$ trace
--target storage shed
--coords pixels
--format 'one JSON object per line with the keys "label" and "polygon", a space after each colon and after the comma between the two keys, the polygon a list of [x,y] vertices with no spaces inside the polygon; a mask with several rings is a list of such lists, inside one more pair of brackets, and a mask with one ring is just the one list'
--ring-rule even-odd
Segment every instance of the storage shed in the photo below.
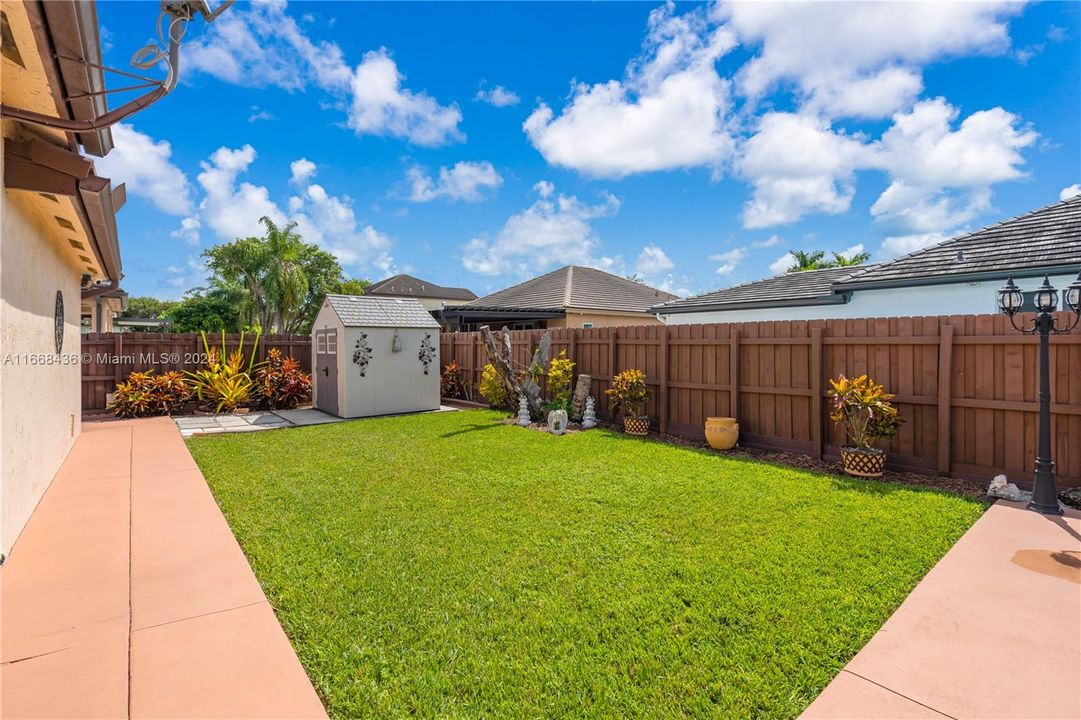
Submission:
{"label": "storage shed", "polygon": [[417,299],[335,295],[328,295],[316,316],[312,334],[314,404],[316,408],[338,416],[350,418],[433,410],[440,407],[439,325]]}

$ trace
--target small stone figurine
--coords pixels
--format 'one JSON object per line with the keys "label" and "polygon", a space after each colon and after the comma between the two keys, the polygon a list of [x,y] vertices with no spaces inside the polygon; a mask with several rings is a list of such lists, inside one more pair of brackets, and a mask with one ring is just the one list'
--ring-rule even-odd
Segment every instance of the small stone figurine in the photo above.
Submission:
{"label": "small stone figurine", "polygon": [[592,396],[588,396],[586,400],[585,408],[582,418],[581,425],[583,429],[588,429],[596,427],[596,418],[594,406],[594,400]]}
{"label": "small stone figurine", "polygon": [[517,418],[517,425],[524,427],[531,425],[531,420],[526,397],[523,394],[520,398],[519,408]]}

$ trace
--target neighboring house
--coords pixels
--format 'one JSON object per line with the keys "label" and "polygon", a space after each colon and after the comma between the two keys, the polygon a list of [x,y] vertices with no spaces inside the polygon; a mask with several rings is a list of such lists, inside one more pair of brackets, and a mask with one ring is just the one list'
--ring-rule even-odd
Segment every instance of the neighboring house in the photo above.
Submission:
{"label": "neighboring house", "polygon": [[164,332],[168,331],[172,321],[166,318],[146,318],[124,317],[116,317],[113,321],[113,332]]}
{"label": "neighboring house", "polygon": [[579,328],[657,324],[659,320],[650,311],[651,306],[673,299],[677,296],[619,276],[592,268],[577,266],[568,266],[442,312],[442,319],[455,330],[468,331],[484,325],[514,329],[555,328],[570,327]]}
{"label": "neighboring house", "polygon": [[998,313],[997,292],[1011,274],[1024,291],[1033,291],[1046,275],[1059,291],[1075,280],[1081,270],[1081,195],[877,265],[792,273],[659,305],[653,308],[668,324],[680,324],[774,320],[923,316]]}
{"label": "neighboring house", "polygon": [[[113,188],[109,180],[96,176],[92,160],[82,155],[104,156],[113,146],[109,129],[74,134],[4,118],[2,126],[3,152],[2,242],[0,246],[0,343],[3,365],[0,375],[0,551],[7,554],[81,430],[81,303],[97,294],[115,290],[122,275],[115,215],[124,198],[123,187]],[[104,78],[95,3],[75,0],[32,2],[3,0],[0,98],[4,106],[72,120],[90,120],[105,112]]]}
{"label": "neighboring house", "polygon": [[116,290],[83,299],[81,305],[81,328],[84,333],[107,333],[117,331],[118,315],[128,308],[128,294],[122,290]]}
{"label": "neighboring house", "polygon": [[398,274],[370,286],[365,294],[369,296],[394,298],[409,297],[418,299],[425,308],[431,312],[440,310],[444,307],[458,306],[477,298],[473,292],[465,288],[445,287],[405,274]]}

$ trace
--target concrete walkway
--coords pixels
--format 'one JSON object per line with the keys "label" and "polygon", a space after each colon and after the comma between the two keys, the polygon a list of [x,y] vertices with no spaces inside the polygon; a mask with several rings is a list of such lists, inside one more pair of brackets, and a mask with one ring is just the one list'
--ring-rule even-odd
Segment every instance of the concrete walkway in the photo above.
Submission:
{"label": "concrete walkway", "polygon": [[288,718],[326,717],[323,707],[172,420],[156,419],[84,424],[82,434],[0,570],[0,676],[3,718],[115,717]]}
{"label": "concrete walkway", "polygon": [[1081,513],[1068,509],[1065,518],[1051,518],[1025,510],[1021,504],[997,501],[928,574],[881,629],[801,716],[808,719],[835,718],[1081,718]]}
{"label": "concrete walkway", "polygon": [[[287,410],[262,411],[239,414],[184,416],[173,418],[184,439],[195,435],[246,432],[343,422],[347,420],[314,408],[299,408]],[[425,412],[449,412],[459,410],[451,406],[441,405],[439,409]]]}

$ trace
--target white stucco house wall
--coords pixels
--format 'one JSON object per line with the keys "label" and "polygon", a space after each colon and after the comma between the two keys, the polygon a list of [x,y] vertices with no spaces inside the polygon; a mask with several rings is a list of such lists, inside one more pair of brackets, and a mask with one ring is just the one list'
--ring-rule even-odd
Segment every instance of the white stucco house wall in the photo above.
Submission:
{"label": "white stucco house wall", "polygon": [[313,399],[316,408],[341,417],[351,418],[434,410],[440,408],[440,390],[439,325],[416,298],[382,298],[363,296],[329,295],[324,301],[313,325],[312,336]]}
{"label": "white stucco house wall", "polygon": [[[8,555],[81,430],[81,312],[83,303],[115,289],[122,275],[114,212],[123,204],[124,192],[96,174],[92,157],[104,156],[113,146],[108,128],[86,133],[68,133],[4,117],[2,124],[3,193],[0,199],[0,363],[0,553]],[[101,69],[79,62],[102,63],[95,3],[65,0],[43,3],[2,0],[4,27],[0,97],[4,106],[65,119],[88,120],[105,112],[105,96],[91,94],[105,85]]]}
{"label": "white stucco house wall", "polygon": [[998,312],[997,292],[1011,275],[1023,291],[1034,291],[1046,274],[1052,285],[1061,291],[1081,274],[1081,195],[880,264],[791,273],[654,306],[652,310],[667,324],[681,324],[878,317],[899,317],[968,314],[992,314]]}

